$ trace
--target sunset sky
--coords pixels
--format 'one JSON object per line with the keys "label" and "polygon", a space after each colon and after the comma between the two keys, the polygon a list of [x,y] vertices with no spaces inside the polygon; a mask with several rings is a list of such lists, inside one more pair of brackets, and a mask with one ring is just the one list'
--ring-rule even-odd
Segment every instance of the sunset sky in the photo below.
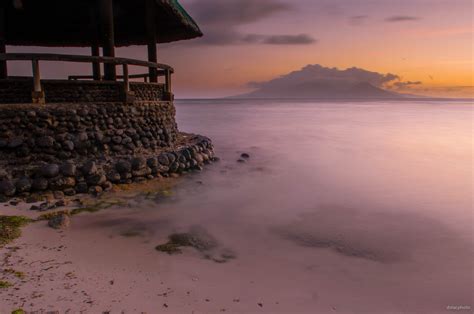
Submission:
{"label": "sunset sky", "polygon": [[[200,26],[205,36],[194,40],[159,46],[159,61],[174,66],[176,70],[174,89],[178,97],[220,97],[251,91],[250,82],[266,81],[313,64],[343,69],[354,67],[385,74],[390,73],[399,76],[398,85],[388,86],[400,91],[437,96],[466,97],[473,95],[473,0],[239,0],[180,0],[181,3]],[[146,47],[129,47],[119,49],[117,54],[126,57],[146,58]],[[60,75],[64,68],[47,68],[48,75]],[[13,70],[19,72],[29,70],[29,65],[16,65]],[[29,51],[24,48],[11,47],[9,51]],[[74,52],[89,53],[88,49],[75,49]]]}

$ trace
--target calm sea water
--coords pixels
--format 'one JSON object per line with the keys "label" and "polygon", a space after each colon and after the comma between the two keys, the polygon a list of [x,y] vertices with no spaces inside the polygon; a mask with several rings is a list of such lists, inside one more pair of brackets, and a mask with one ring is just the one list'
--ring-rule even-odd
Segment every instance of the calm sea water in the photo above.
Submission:
{"label": "calm sea water", "polygon": [[[177,101],[177,121],[181,130],[211,137],[221,161],[207,167],[203,171],[181,177],[177,186],[165,197],[134,197],[129,206],[74,218],[68,257],[99,277],[110,272],[109,279],[131,284],[115,310],[121,310],[132,304],[131,309],[155,312],[166,301],[170,313],[213,313],[225,308],[228,313],[446,313],[456,309],[471,313],[473,304],[473,182],[472,177],[473,105],[460,102],[379,102],[331,103],[248,101]],[[192,250],[171,256],[155,251],[155,245],[166,242],[169,233],[192,230],[197,226],[217,238],[220,250],[232,251],[236,258],[223,263],[217,263]],[[138,230],[141,237],[122,238],[118,235]],[[173,292],[163,300],[155,294],[165,288]],[[247,163],[236,162],[243,151],[251,156]],[[120,276],[132,277],[119,280]]]}
{"label": "calm sea water", "polygon": [[[212,138],[221,162],[197,176],[193,176],[178,190],[176,220],[183,225],[202,225],[216,234],[251,266],[259,270],[248,272],[259,277],[263,289],[267,289],[284,299],[293,299],[296,311],[310,311],[309,305],[334,303],[335,310],[361,312],[444,312],[448,306],[473,305],[473,167],[473,105],[465,102],[376,102],[330,103],[251,101],[177,101],[177,116],[180,130],[204,134]],[[247,164],[235,163],[242,151],[252,156]],[[203,181],[203,185],[196,190],[195,180]],[[242,281],[250,280],[242,270]]]}

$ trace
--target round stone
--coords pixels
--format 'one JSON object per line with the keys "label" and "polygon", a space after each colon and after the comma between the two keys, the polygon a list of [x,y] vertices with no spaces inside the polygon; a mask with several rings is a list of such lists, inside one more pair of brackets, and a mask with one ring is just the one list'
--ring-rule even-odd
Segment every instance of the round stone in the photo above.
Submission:
{"label": "round stone", "polygon": [[85,182],[81,182],[76,185],[75,189],[77,193],[87,193],[88,191],[88,186]]}
{"label": "round stone", "polygon": [[38,191],[43,191],[47,189],[49,184],[48,180],[44,178],[36,178],[35,180],[34,178],[32,185],[32,189]]}
{"label": "round stone", "polygon": [[158,161],[161,165],[165,166],[169,166],[170,162],[167,156],[167,154],[162,154],[158,156]]}
{"label": "round stone", "polygon": [[145,168],[147,164],[147,162],[145,158],[141,157],[137,157],[132,160],[132,169],[135,170],[141,170]]}
{"label": "round stone", "polygon": [[73,151],[74,149],[74,143],[72,141],[66,140],[68,141],[64,141],[63,146],[65,150],[69,151]]}
{"label": "round stone", "polygon": [[97,174],[98,170],[96,163],[93,161],[88,161],[90,162],[85,163],[82,168],[82,173],[87,176],[89,176]]}
{"label": "round stone", "polygon": [[54,229],[64,229],[69,227],[70,225],[70,219],[69,215],[62,213],[63,214],[54,215],[48,222],[48,226]]}
{"label": "round stone", "polygon": [[75,177],[76,175],[76,165],[72,163],[66,162],[68,163],[63,163],[60,168],[60,171],[63,176],[70,177]]}
{"label": "round stone", "polygon": [[128,161],[124,160],[116,163],[115,167],[116,169],[120,174],[127,173],[131,172],[132,168],[131,163]]}
{"label": "round stone", "polygon": [[202,155],[198,153],[196,153],[194,158],[198,164],[200,164],[204,163],[204,159]]}
{"label": "round stone", "polygon": [[102,187],[98,186],[93,186],[91,187],[90,187],[88,191],[90,195],[91,194],[96,196],[102,193],[103,191]]}
{"label": "round stone", "polygon": [[107,179],[112,182],[119,182],[121,178],[119,172],[115,170],[110,170],[107,174]]}
{"label": "round stone", "polygon": [[15,186],[10,180],[5,180],[0,181],[0,194],[2,194],[6,196],[12,196],[14,195],[16,191],[16,187]]}
{"label": "round stone", "polygon": [[105,175],[95,174],[96,175],[89,176],[87,179],[87,184],[90,185],[101,185],[107,181],[107,179]]}
{"label": "round stone", "polygon": [[32,183],[30,179],[25,177],[20,179],[15,183],[16,190],[18,193],[29,192],[32,186]]}
{"label": "round stone", "polygon": [[40,147],[45,148],[50,148],[54,146],[55,140],[50,136],[43,136],[45,137],[41,137],[36,140],[36,144]]}
{"label": "round stone", "polygon": [[80,142],[84,142],[88,140],[88,136],[86,132],[82,132],[78,134],[77,139]]}
{"label": "round stone", "polygon": [[171,164],[169,168],[169,171],[172,172],[177,172],[179,168],[179,163],[175,162]]}
{"label": "round stone", "polygon": [[122,137],[120,136],[114,136],[112,139],[113,143],[118,144],[122,143]]}
{"label": "round stone", "polygon": [[46,178],[51,178],[56,177],[59,173],[59,166],[56,164],[47,164],[40,168],[40,175]]}
{"label": "round stone", "polygon": [[23,143],[24,142],[23,139],[18,137],[13,139],[8,143],[8,147],[11,148],[16,148],[20,147]]}
{"label": "round stone", "polygon": [[154,158],[149,158],[147,161],[147,163],[148,167],[153,168],[157,168],[159,164],[157,158],[153,157]]}

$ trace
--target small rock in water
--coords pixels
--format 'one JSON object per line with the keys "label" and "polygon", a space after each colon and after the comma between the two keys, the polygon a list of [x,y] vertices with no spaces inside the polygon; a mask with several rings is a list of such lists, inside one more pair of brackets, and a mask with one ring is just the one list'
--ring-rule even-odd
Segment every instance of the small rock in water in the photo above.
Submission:
{"label": "small rock in water", "polygon": [[238,159],[237,162],[240,163],[245,163],[248,162],[244,159]]}
{"label": "small rock in water", "polygon": [[67,215],[63,213],[52,217],[48,222],[48,226],[54,229],[65,229],[69,227],[70,225],[70,217]]}
{"label": "small rock in water", "polygon": [[250,158],[250,155],[247,153],[242,153],[241,156],[241,158],[248,159]]}

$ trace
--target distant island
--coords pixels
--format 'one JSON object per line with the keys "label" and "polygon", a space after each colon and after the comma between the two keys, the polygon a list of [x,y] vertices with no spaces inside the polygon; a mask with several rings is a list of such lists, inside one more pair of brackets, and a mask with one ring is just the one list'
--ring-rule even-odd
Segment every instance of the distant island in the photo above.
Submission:
{"label": "distant island", "polygon": [[300,70],[292,72],[272,80],[264,82],[253,82],[248,85],[257,89],[251,92],[231,97],[232,98],[250,98],[254,99],[267,98],[290,99],[306,99],[310,98],[329,99],[342,99],[346,98],[357,99],[402,99],[408,97],[419,97],[421,96],[407,95],[384,89],[385,85],[395,82],[399,82],[400,78],[396,75],[392,74],[383,74],[368,71],[358,68],[351,68],[344,70],[340,70],[336,68],[329,68],[318,65],[308,65]]}

